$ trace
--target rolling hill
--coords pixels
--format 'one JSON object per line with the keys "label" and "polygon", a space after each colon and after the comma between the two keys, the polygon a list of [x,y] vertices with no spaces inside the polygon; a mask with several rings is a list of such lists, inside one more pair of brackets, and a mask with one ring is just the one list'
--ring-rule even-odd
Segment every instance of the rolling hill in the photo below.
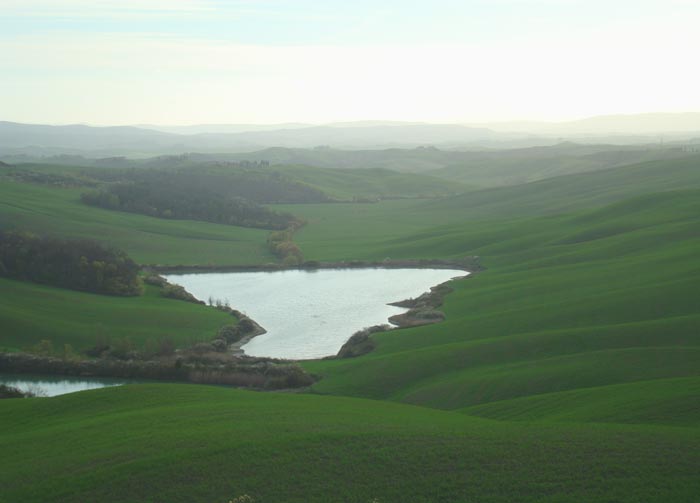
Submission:
{"label": "rolling hill", "polygon": [[[258,503],[275,501],[556,502],[572,501],[694,502],[700,489],[698,449],[700,356],[700,264],[700,156],[646,162],[491,189],[435,200],[387,200],[372,204],[316,204],[276,206],[303,218],[309,223],[294,236],[309,260],[478,257],[485,270],[450,285],[455,289],[444,300],[445,322],[373,335],[377,349],[358,358],[301,362],[304,367],[321,378],[306,394],[261,394],[221,388],[174,385],[136,385],[51,398],[0,402],[0,441],[6,458],[0,478],[6,501],[228,501],[247,493]],[[2,181],[1,223],[65,233],[92,234],[121,243],[136,259],[165,263],[238,259],[242,264],[266,261],[254,253],[265,234],[193,222],[173,222],[79,206],[75,189]],[[30,300],[42,293],[29,291],[10,310],[31,309]],[[317,184],[343,191],[342,181],[329,174]]]}

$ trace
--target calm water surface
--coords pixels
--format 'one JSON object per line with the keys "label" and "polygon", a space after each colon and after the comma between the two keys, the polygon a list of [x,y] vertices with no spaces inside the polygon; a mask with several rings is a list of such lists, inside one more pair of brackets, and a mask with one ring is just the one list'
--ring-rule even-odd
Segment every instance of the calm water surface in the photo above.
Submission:
{"label": "calm water surface", "polygon": [[44,376],[25,374],[0,374],[0,383],[17,388],[23,391],[30,391],[39,396],[51,397],[79,391],[113,386],[117,386],[128,383],[124,380],[105,378],[91,378],[64,376]]}
{"label": "calm water surface", "polygon": [[366,269],[324,269],[313,271],[292,270],[269,272],[208,273],[165,275],[169,282],[181,285],[198,298],[205,301],[211,298],[229,302],[232,307],[248,315],[269,332],[255,338],[243,347],[247,355],[297,359],[318,358],[335,354],[349,337],[357,331],[369,326],[387,323],[389,317],[407,311],[402,308],[387,305],[387,303],[417,297],[434,286],[454,278],[467,275],[466,271],[445,269],[391,269],[370,268]]}

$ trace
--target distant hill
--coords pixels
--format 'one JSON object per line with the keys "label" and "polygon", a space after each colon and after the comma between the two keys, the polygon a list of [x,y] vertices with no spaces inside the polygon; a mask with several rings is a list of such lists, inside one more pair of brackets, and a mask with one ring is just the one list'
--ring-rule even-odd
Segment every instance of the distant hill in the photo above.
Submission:
{"label": "distant hill", "polygon": [[29,147],[29,151],[45,148],[55,148],[67,151],[84,152],[106,150],[113,151],[144,152],[182,148],[179,137],[175,135],[128,126],[102,127],[97,127],[82,125],[70,125],[56,126],[7,122],[0,122],[0,149],[20,149]]}
{"label": "distant hill", "polygon": [[441,149],[433,147],[343,150],[334,148],[316,148],[308,149],[279,147],[236,153],[210,153],[202,152],[148,157],[144,159],[130,159],[123,156],[114,156],[97,159],[65,154],[54,156],[0,155],[2,159],[15,164],[28,163],[57,164],[71,166],[96,166],[108,168],[142,167],[159,168],[184,168],[205,165],[263,161],[273,166],[288,165],[302,165],[320,168],[389,170],[401,173],[426,174],[450,183],[480,187],[494,187],[530,182],[562,175],[592,171],[653,160],[675,159],[694,155],[695,147],[683,145],[670,145],[662,148],[658,145],[642,145],[634,146],[579,144],[571,142],[563,142],[555,145],[514,149],[464,151]]}
{"label": "distant hill", "polygon": [[267,131],[285,129],[297,129],[301,128],[312,127],[312,124],[300,123],[282,123],[278,124],[202,124],[174,126],[162,125],[138,124],[133,126],[138,128],[158,131],[168,133],[185,135],[215,133],[235,133],[261,131]]}
{"label": "distant hill", "polygon": [[275,146],[309,148],[321,145],[351,148],[377,148],[395,146],[442,145],[463,145],[481,142],[491,142],[524,137],[520,134],[496,133],[485,128],[475,128],[459,125],[407,124],[391,125],[317,126],[305,127],[301,125],[281,126],[277,130],[269,127],[251,126],[253,130],[240,131],[243,126],[219,126],[214,129],[221,132],[197,132],[210,128],[197,126],[189,128],[168,128],[171,132],[129,126],[97,127],[82,125],[65,125],[57,126],[0,122],[0,148],[7,153],[25,153],[31,155],[70,154],[89,152],[101,155],[129,155],[167,153],[174,154],[194,151],[207,152],[234,152]]}
{"label": "distant hill", "polygon": [[536,147],[524,149],[516,149],[492,152],[488,151],[464,155],[460,161],[429,173],[433,176],[455,181],[459,181],[485,187],[512,185],[540,180],[562,175],[588,172],[654,160],[675,159],[693,155],[693,152],[681,147],[662,148],[657,145],[649,146],[583,145],[568,142],[549,147]]}
{"label": "distant hill", "polygon": [[[328,148],[296,149],[276,147],[253,152],[234,154],[189,154],[185,156],[155,158],[143,161],[144,165],[158,167],[213,162],[266,161],[273,165],[302,165],[338,169],[386,169],[403,173],[427,174],[433,177],[474,186],[489,187],[518,184],[563,175],[597,170],[658,159],[677,159],[695,154],[683,147],[675,146],[661,148],[657,145],[646,146],[592,145],[565,142],[556,145],[515,149],[468,151],[445,150],[432,147],[420,147],[411,149],[345,150]],[[103,160],[110,165],[125,161]]]}
{"label": "distant hill", "polygon": [[213,153],[232,153],[256,151],[274,147],[299,149],[324,148],[351,150],[383,150],[396,148],[437,147],[443,150],[497,149],[551,146],[568,139],[590,144],[605,143],[620,145],[659,144],[661,135],[668,144],[680,140],[687,142],[700,134],[700,114],[650,114],[642,116],[621,116],[599,117],[566,123],[511,123],[487,125],[439,124],[381,121],[362,121],[312,125],[297,123],[262,125],[239,124],[176,126],[110,126],[21,124],[12,122],[0,122],[0,155],[52,156],[57,155],[85,155],[89,157],[175,155],[190,152]]}
{"label": "distant hill", "polygon": [[447,210],[474,218],[486,218],[491,219],[565,213],[581,208],[594,208],[628,198],[650,193],[687,189],[700,189],[700,155],[672,160],[660,160],[590,172],[555,177],[531,183],[472,192],[431,203],[431,209]]}
{"label": "distant hill", "polygon": [[663,133],[677,133],[700,132],[700,112],[691,112],[687,113],[655,113],[596,116],[579,120],[560,122],[511,122],[480,124],[477,126],[483,126],[498,131],[524,131],[536,134],[579,135],[621,134],[632,135],[645,135]]}

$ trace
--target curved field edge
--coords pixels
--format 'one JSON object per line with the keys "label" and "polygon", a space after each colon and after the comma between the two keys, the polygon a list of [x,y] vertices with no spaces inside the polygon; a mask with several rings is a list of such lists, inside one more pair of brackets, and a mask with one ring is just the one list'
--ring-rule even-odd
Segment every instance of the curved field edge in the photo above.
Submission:
{"label": "curved field edge", "polygon": [[568,391],[531,396],[494,402],[461,409],[459,411],[473,416],[510,421],[550,421],[665,424],[670,425],[695,427],[700,426],[700,377],[683,378],[643,381],[592,388],[585,388]]}
{"label": "curved field edge", "polygon": [[59,188],[3,180],[0,184],[0,228],[27,230],[39,234],[47,234],[70,238],[95,239],[124,250],[136,261],[142,264],[178,265],[239,265],[276,260],[265,245],[269,231],[186,220],[170,220],[88,206],[80,202],[80,194],[85,189]]}
{"label": "curved field edge", "polygon": [[461,414],[391,403],[339,397],[254,393],[215,387],[180,385],[131,385],[123,387],[77,393],[49,399],[4,400],[0,405],[0,440],[4,458],[13,462],[2,464],[0,501],[100,501],[107,502],[148,501],[157,502],[226,501],[246,493],[258,502],[297,502],[372,501],[435,502],[462,501],[498,502],[585,501],[693,501],[700,488],[696,470],[700,459],[700,439],[691,429],[650,426],[531,424],[490,421]]}
{"label": "curved field edge", "polygon": [[[521,396],[656,378],[686,377],[700,375],[700,341],[697,279],[700,274],[697,258],[700,248],[700,199],[696,190],[647,195],[579,214],[529,221],[538,223],[540,242],[523,247],[519,237],[499,239],[498,225],[491,231],[475,223],[476,233],[463,228],[464,248],[468,254],[483,255],[487,270],[467,280],[453,282],[454,292],[446,297],[442,308],[447,316],[443,323],[426,327],[394,331],[373,336],[378,348],[373,353],[354,359],[303,363],[305,367],[323,377],[313,388],[316,392],[389,399],[450,409]],[[595,229],[610,229],[614,223],[615,232],[599,232]]]}
{"label": "curved field edge", "polygon": [[149,342],[157,342],[163,338],[170,338],[177,348],[213,339],[218,329],[225,325],[235,323],[235,319],[229,314],[205,306],[162,297],[156,288],[147,285],[144,295],[136,297],[115,297],[74,291],[19,281],[0,278],[0,316],[3,328],[0,337],[0,349],[22,350],[48,339],[58,351],[67,343],[79,351],[93,347],[98,341],[127,339],[138,348]]}

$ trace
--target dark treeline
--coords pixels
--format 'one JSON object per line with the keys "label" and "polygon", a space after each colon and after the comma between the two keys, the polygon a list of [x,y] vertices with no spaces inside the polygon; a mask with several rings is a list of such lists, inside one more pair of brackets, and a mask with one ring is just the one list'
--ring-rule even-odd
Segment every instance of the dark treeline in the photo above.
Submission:
{"label": "dark treeline", "polygon": [[70,240],[48,237],[40,237],[26,232],[10,231],[0,231],[0,276],[77,290],[112,295],[127,296],[140,295],[142,288],[138,275],[139,267],[124,252],[108,248],[90,240]]}
{"label": "dark treeline", "polygon": [[105,208],[144,214],[164,218],[200,220],[215,223],[278,230],[287,228],[298,222],[292,215],[274,212],[257,203],[293,202],[317,202],[328,199],[324,194],[310,187],[287,181],[281,177],[240,173],[224,174],[190,171],[134,170],[124,170],[119,172],[110,171],[101,175],[111,181],[103,189],[87,192],[82,195],[83,202]]}
{"label": "dark treeline", "polygon": [[195,167],[179,169],[102,169],[84,170],[83,175],[92,179],[108,182],[123,182],[162,187],[182,188],[211,193],[225,197],[239,197],[260,204],[283,204],[328,202],[330,198],[320,190],[287,178],[283,173],[276,171],[264,172],[248,169],[230,169],[229,163],[210,163]]}

